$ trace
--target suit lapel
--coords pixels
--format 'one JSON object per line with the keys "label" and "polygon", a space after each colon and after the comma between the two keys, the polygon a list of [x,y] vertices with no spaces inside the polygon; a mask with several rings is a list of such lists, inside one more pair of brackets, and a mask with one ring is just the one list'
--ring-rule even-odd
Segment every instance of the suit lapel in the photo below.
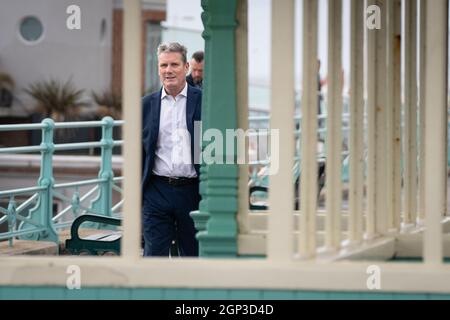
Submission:
{"label": "suit lapel", "polygon": [[161,92],[160,90],[159,94],[154,96],[153,98],[151,111],[152,113],[151,117],[152,125],[151,123],[152,135],[152,143],[156,143],[158,137],[159,131],[160,120],[161,102]]}
{"label": "suit lapel", "polygon": [[191,136],[191,140],[193,137],[193,133],[194,135],[193,128],[193,118],[195,110],[196,101],[194,100],[198,97],[191,92],[190,87],[188,84],[187,96],[186,109],[186,125],[189,132]]}

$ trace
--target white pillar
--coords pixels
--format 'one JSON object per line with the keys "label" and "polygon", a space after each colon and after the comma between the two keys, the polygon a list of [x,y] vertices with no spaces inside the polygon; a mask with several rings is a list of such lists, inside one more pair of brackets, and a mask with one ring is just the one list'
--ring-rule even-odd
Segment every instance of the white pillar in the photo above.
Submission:
{"label": "white pillar", "polygon": [[444,0],[434,0],[425,2],[427,12],[426,33],[425,88],[425,103],[427,107],[425,111],[425,195],[425,224],[424,249],[424,263],[429,264],[441,264],[443,250],[441,221],[446,209],[442,206],[446,203],[447,163],[447,66],[448,1]]}
{"label": "white pillar", "polygon": [[326,169],[326,203],[325,246],[327,250],[336,250],[340,248],[341,228],[341,219],[342,187],[341,179],[342,159],[342,0],[334,0],[328,2],[328,77],[327,112],[327,129],[326,148],[327,152]]}
{"label": "white pillar", "polygon": [[387,222],[386,230],[399,229],[400,225],[401,191],[401,166],[400,162],[401,156],[401,0],[390,0],[386,2],[386,12],[387,19],[386,23],[387,59],[386,63],[387,69],[386,90],[387,94],[386,109],[386,125],[387,129],[386,154],[386,189]]}
{"label": "white pillar", "polygon": [[419,144],[419,206],[417,222],[420,226],[424,223],[425,215],[425,152],[425,142],[426,140],[425,133],[425,78],[426,36],[426,23],[427,19],[426,8],[426,4],[425,0],[420,0],[420,15],[419,54],[420,52],[419,61]]}
{"label": "white pillar", "polygon": [[[269,216],[268,227],[267,258],[272,260],[290,260],[293,255],[293,228],[294,190],[292,179],[292,170],[294,161],[294,41],[294,0],[278,0],[272,2],[272,27],[271,60],[272,79],[271,88],[271,111],[270,126],[271,130],[279,130],[279,172],[269,177]],[[273,160],[270,168],[274,168]],[[271,154],[275,151],[271,148]]]}
{"label": "white pillar", "polygon": [[349,240],[350,244],[362,241],[363,219],[363,197],[365,156],[364,155],[364,89],[363,85],[364,69],[364,18],[364,2],[360,0],[351,0],[350,19],[350,30],[351,34],[350,43],[350,57],[351,61],[350,80],[350,135],[350,170],[349,201]]}
{"label": "white pillar", "polygon": [[367,71],[366,75],[367,87],[367,112],[368,134],[368,159],[367,182],[367,217],[366,234],[367,238],[372,238],[387,231],[387,194],[386,190],[387,178],[387,161],[386,154],[387,148],[386,144],[387,138],[387,90],[386,86],[387,72],[386,23],[386,2],[390,0],[368,0],[366,8],[370,5],[375,5],[381,8],[381,24],[380,29],[367,30]]}
{"label": "white pillar", "polygon": [[[236,62],[239,67],[236,70],[237,105],[238,121],[238,129],[248,130],[248,119],[249,115],[248,104],[248,21],[247,17],[248,9],[248,5],[247,0],[238,0],[237,15],[238,25],[236,29]],[[244,163],[239,165],[239,180],[238,184],[239,204],[239,208],[237,218],[239,225],[239,234],[245,234],[250,232],[249,219],[249,202],[248,204],[249,194],[248,182],[249,176],[248,153],[249,147],[248,138],[243,141],[238,141],[245,145],[238,145],[238,152],[245,150],[243,157]]]}
{"label": "white pillar", "polygon": [[124,197],[123,216],[122,257],[128,260],[140,258],[141,238],[141,154],[142,150],[141,123],[141,72],[142,68],[141,63],[141,32],[142,28],[141,23],[141,5],[140,0],[128,0],[124,2],[124,12],[123,81],[123,108],[124,122],[123,131],[125,143],[123,147],[124,161]]}
{"label": "white pillar", "polygon": [[405,99],[404,108],[404,199],[404,209],[403,224],[405,228],[414,225],[417,217],[417,122],[417,104],[418,100],[417,73],[417,13],[417,0],[404,1],[405,11],[404,29],[405,35],[404,47],[405,61],[405,76],[404,95]]}
{"label": "white pillar", "polygon": [[316,226],[315,224],[317,204],[317,115],[318,105],[317,82],[318,65],[317,62],[317,42],[318,0],[303,0],[303,72],[301,110],[302,114],[301,129],[301,169],[300,194],[301,212],[299,250],[300,257],[306,258],[310,258],[314,256],[316,252]]}

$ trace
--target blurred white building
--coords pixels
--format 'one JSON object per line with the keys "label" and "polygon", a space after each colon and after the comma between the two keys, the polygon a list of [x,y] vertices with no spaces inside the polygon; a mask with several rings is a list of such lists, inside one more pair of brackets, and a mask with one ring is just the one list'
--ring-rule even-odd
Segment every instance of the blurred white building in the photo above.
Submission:
{"label": "blurred white building", "polygon": [[[85,89],[86,98],[90,97],[91,90],[99,92],[107,89],[120,90],[121,83],[122,47],[122,0],[14,0],[0,0],[0,73],[7,73],[15,81],[14,99],[11,106],[0,106],[0,117],[27,117],[33,108],[33,99],[23,91],[33,82],[54,79],[64,82],[70,79],[76,88]],[[160,24],[166,17],[166,0],[145,0],[142,5],[145,53],[144,57],[154,55],[156,42],[161,40]],[[69,29],[66,24],[71,15],[67,10],[72,4],[80,7],[80,29]],[[144,87],[150,87],[155,80],[156,69],[150,67],[152,60],[147,57],[143,74]]]}
{"label": "blurred white building", "polygon": [[[0,109],[0,115],[14,115],[19,116],[31,110],[32,99],[22,91],[35,81],[54,79],[65,81],[71,79],[76,87],[94,90],[101,90],[109,87],[111,79],[112,37],[111,31],[113,10],[113,0],[99,0],[95,1],[83,0],[72,1],[66,0],[57,1],[53,0],[1,0],[0,21],[0,72],[8,73],[14,79],[16,87],[13,105],[10,109]],[[78,5],[81,10],[81,30],[71,30],[66,27],[66,22],[70,15],[65,12],[72,3]]]}

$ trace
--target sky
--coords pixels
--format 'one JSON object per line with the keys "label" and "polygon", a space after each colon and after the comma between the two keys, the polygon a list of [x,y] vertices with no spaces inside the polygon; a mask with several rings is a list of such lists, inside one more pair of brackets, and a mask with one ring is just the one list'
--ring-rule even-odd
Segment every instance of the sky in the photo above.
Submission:
{"label": "sky", "polygon": [[[270,76],[270,48],[271,38],[270,34],[271,26],[271,0],[249,0],[249,13],[248,17],[249,29],[249,66],[250,82],[259,85],[269,86]],[[327,14],[328,6],[326,0],[319,0],[318,50],[319,59],[321,60],[321,77],[325,77],[327,68],[327,30],[328,26],[327,19]],[[302,29],[302,0],[296,0],[295,24],[296,30],[295,48],[296,82],[298,88],[300,84],[302,68],[301,64],[302,58],[301,42]],[[344,0],[343,17],[342,21],[343,25],[343,68],[347,76],[349,69],[349,35],[350,29],[349,20],[349,0]]]}

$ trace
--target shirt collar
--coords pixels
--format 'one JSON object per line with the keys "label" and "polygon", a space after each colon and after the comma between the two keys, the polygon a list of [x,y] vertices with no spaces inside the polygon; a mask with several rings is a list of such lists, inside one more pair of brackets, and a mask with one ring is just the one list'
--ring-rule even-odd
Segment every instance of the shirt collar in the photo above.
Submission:
{"label": "shirt collar", "polygon": [[[184,87],[182,91],[177,95],[178,96],[176,97],[181,96],[187,97],[187,92],[188,86],[187,82],[186,82]],[[163,86],[161,96],[161,100],[162,100],[167,96],[169,95],[167,94],[165,89]]]}

